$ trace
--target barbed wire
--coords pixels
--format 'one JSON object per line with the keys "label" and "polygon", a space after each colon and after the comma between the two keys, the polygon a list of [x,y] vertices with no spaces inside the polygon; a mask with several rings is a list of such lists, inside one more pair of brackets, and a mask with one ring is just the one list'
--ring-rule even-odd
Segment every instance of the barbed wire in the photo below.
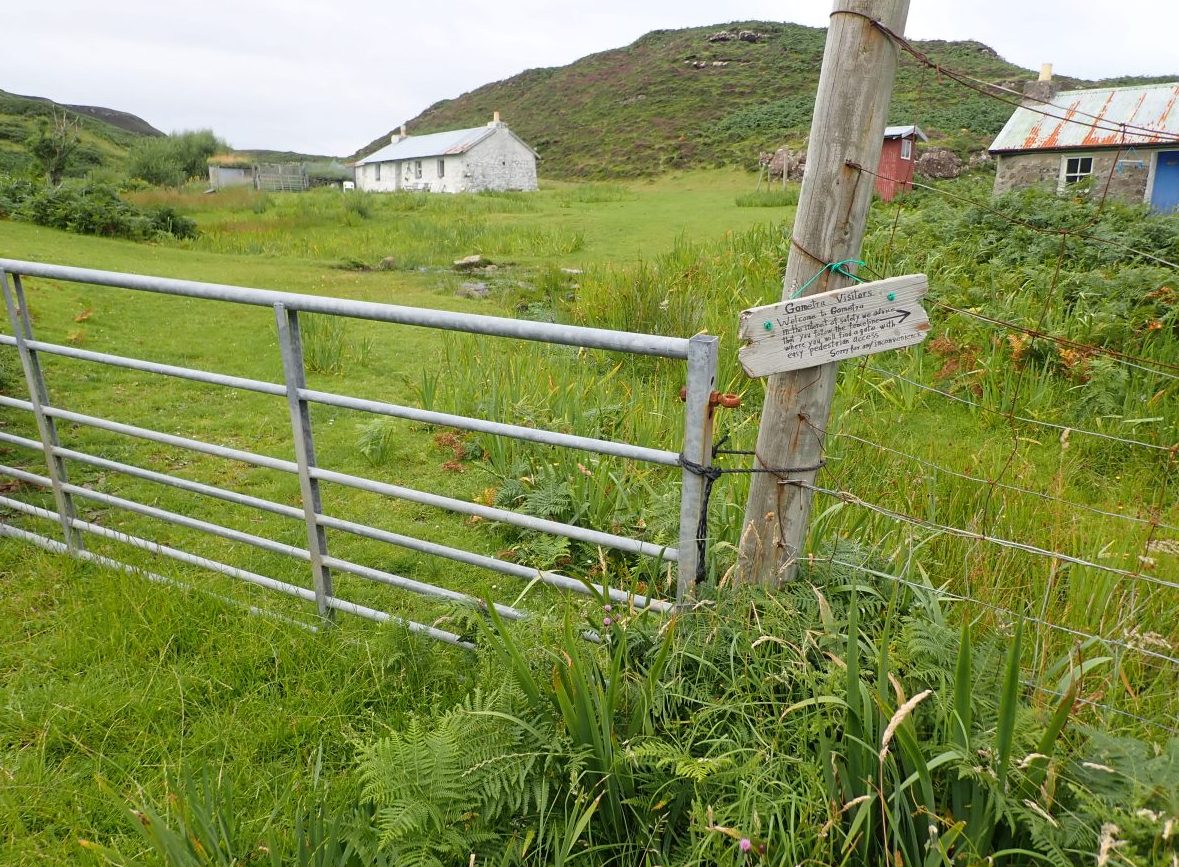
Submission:
{"label": "barbed wire", "polygon": [[[985,315],[968,309],[960,308],[938,300],[931,300],[930,304],[955,314],[970,317],[1006,329],[1020,332],[1037,339],[1045,339],[1085,354],[1096,354],[1109,357],[1129,366],[1134,367],[1154,375],[1170,379],[1179,379],[1179,373],[1172,373],[1168,371],[1179,371],[1179,365],[1160,360],[1133,355],[1099,345],[1086,343],[1046,332],[1017,323]],[[1167,370],[1152,369],[1146,365],[1156,365]]]}
{"label": "barbed wire", "polygon": [[1104,510],[1082,503],[1056,496],[1043,491],[1032,489],[971,475],[936,462],[850,433],[836,431],[829,434],[834,437],[854,441],[917,463],[934,471],[982,485],[990,485],[1024,495],[1033,496],[1048,502],[1054,502],[1074,510],[1084,511],[1104,517],[1119,519],[1135,523],[1154,526],[1169,531],[1179,533],[1179,526],[1147,518]]}
{"label": "barbed wire", "polygon": [[920,591],[931,592],[941,598],[956,602],[974,604],[1014,620],[1022,620],[1076,637],[1091,639],[1122,648],[1164,662],[1179,666],[1179,657],[1157,651],[1120,639],[1100,635],[1060,624],[973,597],[955,593],[942,587],[916,582],[861,564],[840,560],[834,557],[813,557],[810,562],[822,562],[858,571]]}
{"label": "barbed wire", "polygon": [[1134,579],[1179,591],[1179,582],[1098,563],[1068,554],[1017,541],[939,523],[911,515],[865,500],[849,491],[832,489],[812,484],[799,479],[789,479],[781,482],[835,498],[843,502],[863,508],[902,523],[960,538],[993,544],[997,546],[1104,572],[1121,577]]}
{"label": "barbed wire", "polygon": [[1064,425],[1009,413],[922,383],[900,374],[870,365],[864,365],[864,368],[886,377],[894,378],[911,386],[975,408],[1003,418],[1011,418],[1026,423],[1060,431],[1091,436],[1132,446],[1172,453],[1179,451],[1179,444],[1168,446],[1156,444],[1077,427]]}
{"label": "barbed wire", "polygon": [[[869,567],[865,564],[846,561],[833,557],[810,558],[812,562],[827,563],[863,573],[920,591],[932,593],[940,598],[957,603],[980,606],[1000,615],[1010,618],[1012,622],[1023,620],[1073,637],[1091,640],[1133,652],[1173,665],[1179,665],[1179,658],[1143,647],[1129,642],[1068,627],[973,597],[955,593],[945,588],[911,581],[896,575]],[[1179,729],[1162,722],[1107,704],[1076,696],[1074,701],[1113,713],[1172,734],[1179,734]],[[1030,680],[1020,681],[1024,687],[1062,698],[1065,694]]]}
{"label": "barbed wire", "polygon": [[[1074,702],[1082,704],[1125,717],[1169,733],[1173,735],[1179,735],[1179,729],[1158,721],[1100,702],[1080,696],[1074,696]],[[1065,693],[1044,686],[1033,681],[1021,681],[1022,686],[1059,698],[1065,698]]]}
{"label": "barbed wire", "polygon": [[[982,95],[1015,108],[1021,108],[1053,119],[1111,132],[1125,132],[1132,129],[1137,136],[1149,136],[1161,141],[1149,143],[1179,142],[1179,135],[1168,131],[1134,124],[1109,121],[1102,116],[1089,113],[1077,108],[1058,105],[1048,100],[1032,98],[1046,108],[1026,104],[1027,95],[1001,85],[993,84],[937,62],[918,49],[907,39],[877,19],[855,10],[837,10],[836,14],[848,14],[866,19],[876,28],[925,67],[936,72],[941,76]],[[1055,108],[1064,113],[1060,115],[1049,112],[1047,108]],[[1006,98],[998,93],[1012,94],[1018,101]],[[1087,117],[1089,121],[1078,120],[1076,116]]]}
{"label": "barbed wire", "polygon": [[1043,235],[1076,237],[1086,240],[1111,246],[1169,268],[1179,270],[1179,264],[1155,254],[1135,248],[1113,239],[1094,234],[1085,230],[1039,226],[1031,222],[1004,213],[993,207],[937,186],[909,179],[902,179],[883,174],[868,168],[853,160],[848,160],[844,164],[849,168],[876,178],[897,183],[902,181],[909,186],[930,191],[951,199],[976,207],[1011,224],[1020,226]]}

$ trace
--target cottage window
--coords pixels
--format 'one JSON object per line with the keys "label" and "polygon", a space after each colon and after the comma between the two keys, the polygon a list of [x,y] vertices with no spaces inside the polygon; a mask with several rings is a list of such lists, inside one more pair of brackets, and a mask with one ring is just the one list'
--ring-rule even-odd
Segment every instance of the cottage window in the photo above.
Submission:
{"label": "cottage window", "polygon": [[906,138],[902,138],[900,142],[900,158],[907,161],[912,159],[913,143],[912,139]]}
{"label": "cottage window", "polygon": [[422,164],[421,160],[416,160],[414,164],[414,175],[416,179],[421,179],[423,175],[422,172]]}
{"label": "cottage window", "polygon": [[445,160],[440,158],[437,162],[437,176],[441,178],[445,177]]}
{"label": "cottage window", "polygon": [[1062,178],[1064,186],[1074,184],[1089,178],[1093,175],[1093,157],[1087,156],[1083,157],[1064,157]]}
{"label": "cottage window", "polygon": [[374,180],[379,182],[381,179],[381,163],[374,163]]}

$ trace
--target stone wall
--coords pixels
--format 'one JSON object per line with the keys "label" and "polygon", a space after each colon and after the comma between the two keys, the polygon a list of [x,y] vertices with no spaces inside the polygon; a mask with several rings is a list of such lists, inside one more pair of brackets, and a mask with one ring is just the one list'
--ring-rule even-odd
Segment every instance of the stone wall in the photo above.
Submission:
{"label": "stone wall", "polygon": [[1017,154],[1003,154],[998,156],[994,189],[995,195],[1032,186],[1042,186],[1056,190],[1060,182],[1062,160],[1067,156],[1093,156],[1093,179],[1090,186],[1096,196],[1102,195],[1108,182],[1108,198],[1138,204],[1145,200],[1149,167],[1152,157],[1150,150],[1136,149],[1128,152],[1049,151]]}
{"label": "stone wall", "polygon": [[464,189],[473,191],[486,190],[514,190],[537,191],[537,180],[536,159],[532,152],[510,133],[506,127],[500,126],[492,136],[482,141],[468,152],[464,172]]}

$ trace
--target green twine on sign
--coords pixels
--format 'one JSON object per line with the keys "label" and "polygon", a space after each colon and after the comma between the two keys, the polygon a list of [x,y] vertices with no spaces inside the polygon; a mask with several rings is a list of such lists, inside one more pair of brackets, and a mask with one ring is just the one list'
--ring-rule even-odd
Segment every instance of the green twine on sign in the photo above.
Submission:
{"label": "green twine on sign", "polygon": [[855,259],[846,259],[826,264],[789,297],[795,299],[801,296],[806,290],[813,283],[825,272],[829,270],[834,274],[840,274],[858,283],[865,282],[861,278],[847,270],[846,266],[850,264],[864,266],[865,262]]}

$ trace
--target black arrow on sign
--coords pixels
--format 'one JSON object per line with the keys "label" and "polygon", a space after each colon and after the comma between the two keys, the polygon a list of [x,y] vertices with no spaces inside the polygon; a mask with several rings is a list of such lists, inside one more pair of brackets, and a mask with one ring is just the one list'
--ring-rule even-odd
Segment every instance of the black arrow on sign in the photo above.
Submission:
{"label": "black arrow on sign", "polygon": [[876,320],[878,322],[886,322],[897,317],[897,321],[893,325],[899,325],[907,318],[912,315],[912,311],[904,309],[896,309],[887,315]]}

